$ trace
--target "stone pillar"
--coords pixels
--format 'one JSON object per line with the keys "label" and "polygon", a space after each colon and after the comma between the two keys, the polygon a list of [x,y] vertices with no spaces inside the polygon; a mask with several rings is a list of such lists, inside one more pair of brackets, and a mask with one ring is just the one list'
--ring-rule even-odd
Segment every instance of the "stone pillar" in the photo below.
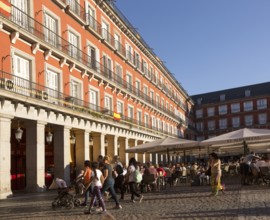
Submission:
{"label": "stone pillar", "polygon": [[97,161],[98,160],[98,156],[100,155],[105,156],[105,134],[99,133],[101,134],[97,134],[93,135],[93,157],[94,161]]}
{"label": "stone pillar", "polygon": [[70,147],[71,149],[70,142],[70,127],[56,126],[55,125],[54,132],[54,159],[55,169],[54,176],[63,179],[67,182],[68,186],[70,183],[70,166],[71,158]]}
{"label": "stone pillar", "polygon": [[107,155],[112,159],[115,154],[115,149],[117,149],[117,137],[116,139],[116,143],[115,140],[115,136],[109,136],[107,139],[108,144],[107,149]]}
{"label": "stone pillar", "polygon": [[113,156],[118,155],[119,157],[118,146],[119,148],[118,144],[119,146],[119,140],[118,142],[119,137],[118,136],[114,136],[114,151]]}
{"label": "stone pillar", "polygon": [[120,148],[119,153],[120,151],[120,156],[119,154],[122,163],[127,165],[128,167],[129,159],[129,153],[126,153],[125,151],[128,147],[128,140],[130,139],[126,138],[121,138],[123,139],[119,140]]}
{"label": "stone pillar", "polygon": [[158,164],[158,154],[157,153],[153,153],[152,156],[152,162],[154,165]]}
{"label": "stone pillar", "polygon": [[30,192],[41,192],[46,190],[45,181],[45,128],[46,122],[36,121],[33,122],[28,120],[25,124],[26,130],[26,190]]}
{"label": "stone pillar", "polygon": [[[128,144],[128,146],[126,147],[131,148],[135,146],[135,144],[134,140],[129,139]],[[129,153],[129,159],[134,157],[136,160],[139,159],[134,156],[138,153]]]}
{"label": "stone pillar", "polygon": [[75,147],[76,155],[76,175],[78,175],[79,171],[84,169],[84,161],[86,160],[90,160],[90,156],[89,137],[89,131],[82,130],[78,130],[77,132],[76,130],[76,143]]}
{"label": "stone pillar", "polygon": [[1,114],[0,121],[0,199],[5,199],[12,195],[11,188],[11,172],[10,174],[11,168],[11,142],[10,144],[11,136],[11,121],[12,117],[6,116],[5,116]]}
{"label": "stone pillar", "polygon": [[[135,139],[134,141],[134,145],[131,147],[136,147],[138,144],[138,140]],[[138,160],[138,153],[135,153],[134,156],[136,160],[137,162]]]}

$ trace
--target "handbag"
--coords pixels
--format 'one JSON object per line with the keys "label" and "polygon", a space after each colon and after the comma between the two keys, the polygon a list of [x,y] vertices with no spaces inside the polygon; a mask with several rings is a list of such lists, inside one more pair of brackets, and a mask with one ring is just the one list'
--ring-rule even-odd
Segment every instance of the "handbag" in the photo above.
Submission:
{"label": "handbag", "polygon": [[205,175],[210,176],[211,176],[211,167],[210,167],[205,171]]}

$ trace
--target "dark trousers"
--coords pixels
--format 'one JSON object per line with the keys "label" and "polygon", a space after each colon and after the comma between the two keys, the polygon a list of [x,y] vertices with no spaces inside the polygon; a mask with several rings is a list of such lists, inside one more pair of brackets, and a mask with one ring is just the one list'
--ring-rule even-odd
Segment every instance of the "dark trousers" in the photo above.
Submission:
{"label": "dark trousers", "polygon": [[124,176],[122,175],[118,175],[116,179],[115,177],[115,182],[114,187],[115,189],[119,189],[121,194],[121,199],[124,199],[125,187],[124,180]]}
{"label": "dark trousers", "polygon": [[139,195],[136,191],[137,186],[136,188],[136,183],[134,182],[129,182],[129,184],[131,195],[131,200],[134,200],[134,196],[139,197],[140,197],[140,193]]}

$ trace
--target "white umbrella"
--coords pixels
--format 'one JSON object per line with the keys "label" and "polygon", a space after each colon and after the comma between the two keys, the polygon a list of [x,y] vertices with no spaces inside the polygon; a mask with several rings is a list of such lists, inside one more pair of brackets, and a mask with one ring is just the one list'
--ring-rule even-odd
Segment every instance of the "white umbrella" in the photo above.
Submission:
{"label": "white umbrella", "polygon": [[190,140],[177,138],[167,137],[168,138],[160,139],[156,140],[152,142],[150,142],[126,149],[126,152],[129,153],[147,153],[145,152],[151,153],[166,152],[166,151],[171,149],[176,150],[178,150],[186,148],[198,146],[199,149],[199,142],[197,141]]}
{"label": "white umbrella", "polygon": [[261,144],[265,144],[270,141],[270,130],[268,129],[254,129],[244,128],[242,129],[241,129],[224,134],[211,138],[208,139],[200,142],[200,146],[211,146],[212,148],[217,147],[215,148],[226,149],[230,149],[236,148],[240,146],[247,148],[247,143],[250,147],[259,143]]}

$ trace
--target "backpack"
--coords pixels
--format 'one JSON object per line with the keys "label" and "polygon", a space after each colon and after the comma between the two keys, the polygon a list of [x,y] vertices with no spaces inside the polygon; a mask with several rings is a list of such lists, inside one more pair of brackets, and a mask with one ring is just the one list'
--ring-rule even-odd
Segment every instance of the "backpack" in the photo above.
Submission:
{"label": "backpack", "polygon": [[142,175],[139,169],[138,169],[134,171],[134,180],[136,183],[140,183],[142,180]]}
{"label": "backpack", "polygon": [[118,175],[123,174],[123,167],[122,166],[118,164],[115,169]]}

